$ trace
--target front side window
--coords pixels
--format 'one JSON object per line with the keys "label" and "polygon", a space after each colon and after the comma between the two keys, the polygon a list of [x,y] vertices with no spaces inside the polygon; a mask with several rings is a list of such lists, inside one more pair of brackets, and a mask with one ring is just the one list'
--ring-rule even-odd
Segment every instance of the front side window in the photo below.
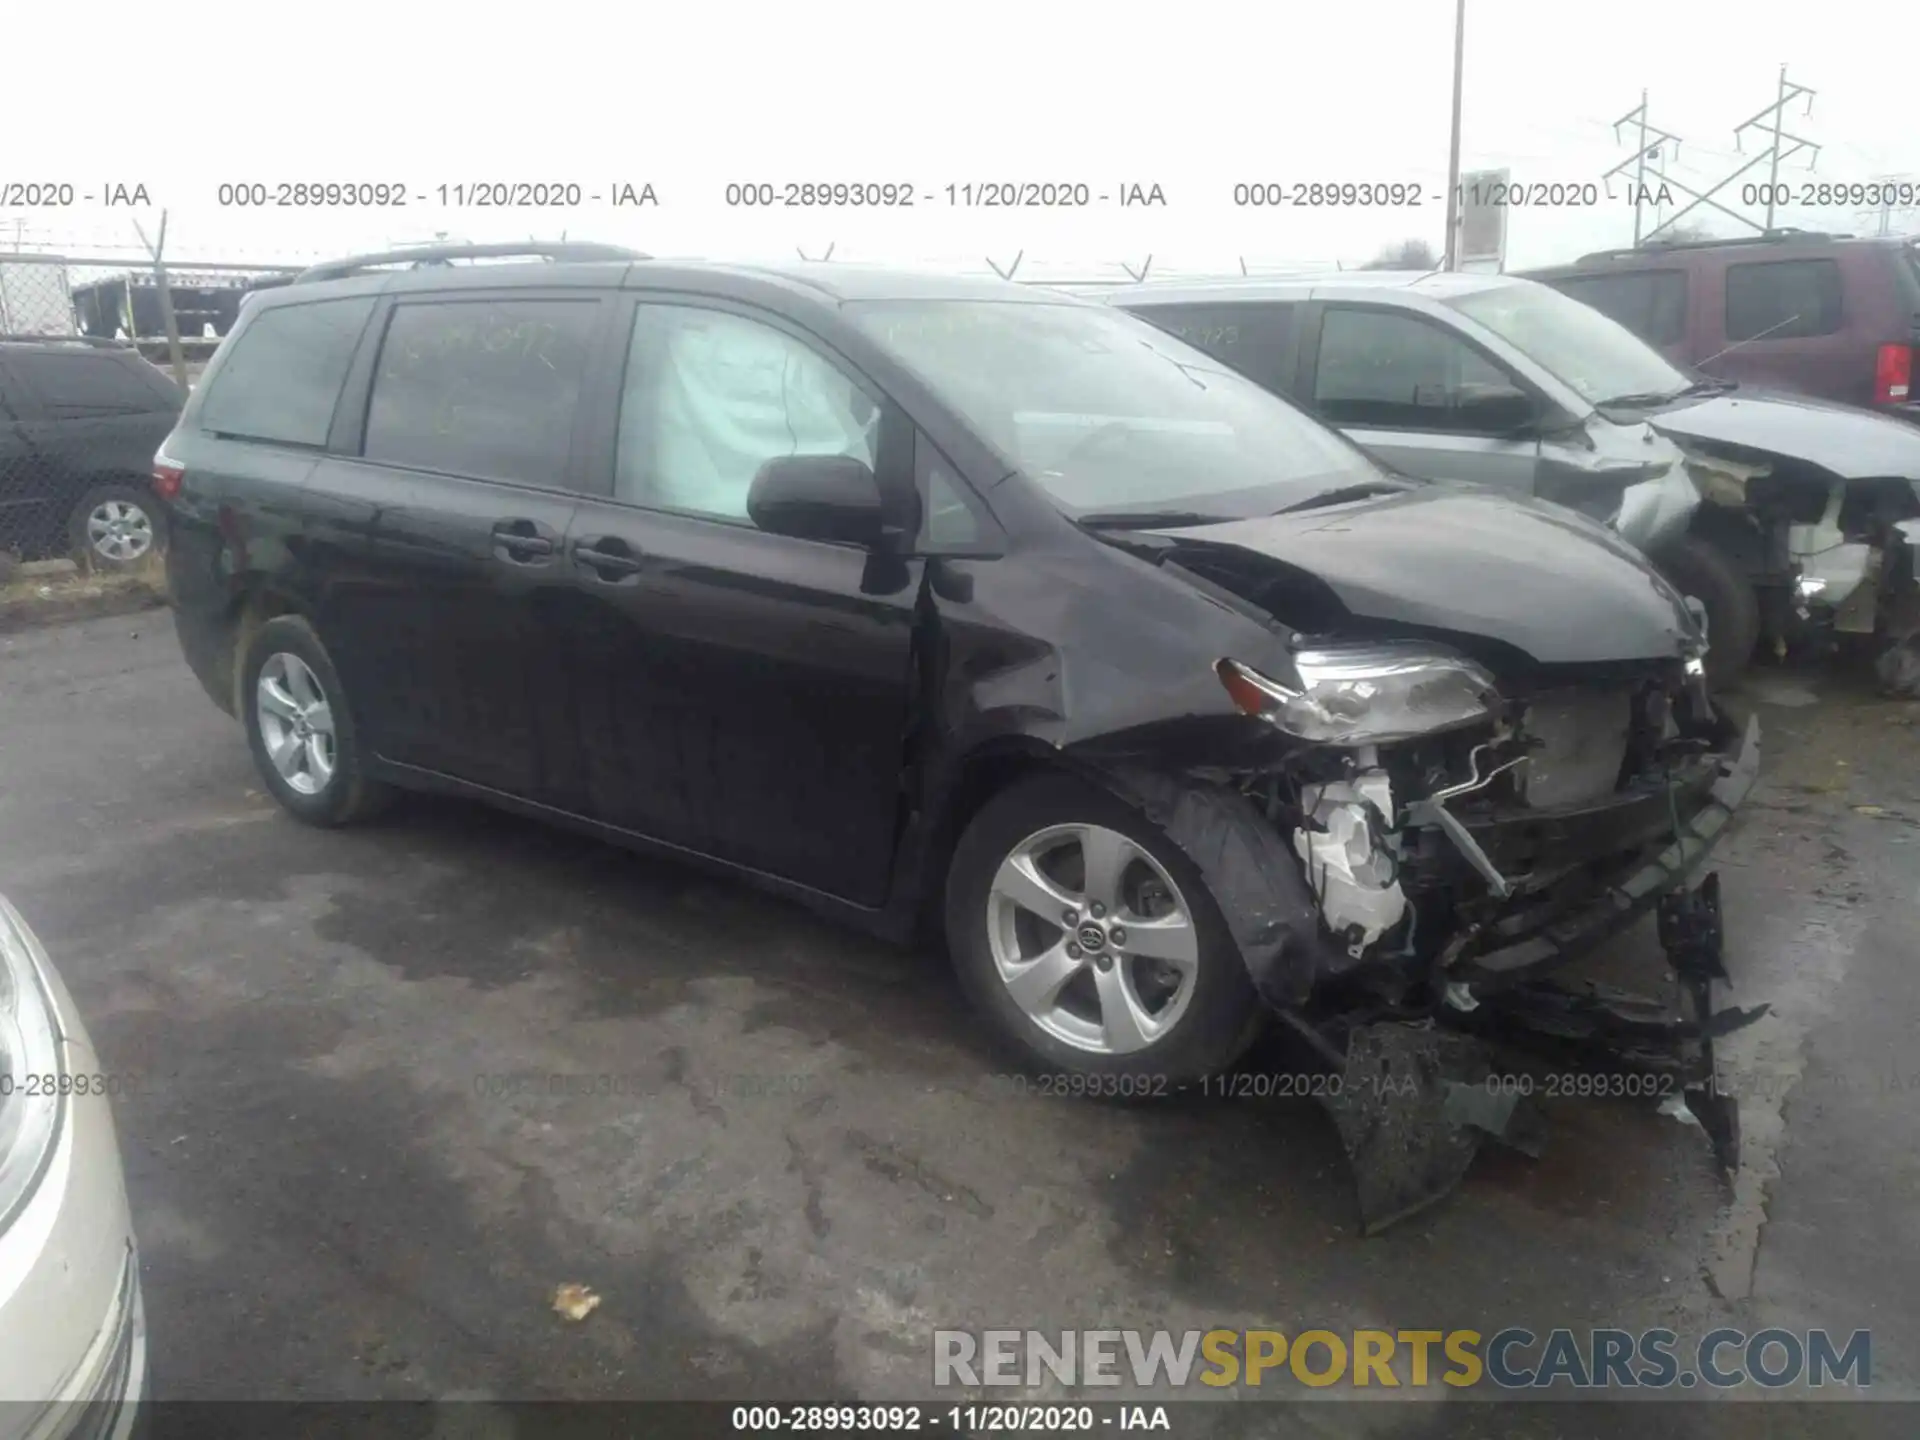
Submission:
{"label": "front side window", "polygon": [[1689,387],[1690,379],[1641,338],[1600,311],[1545,284],[1517,281],[1471,291],[1449,299],[1448,305],[1487,328],[1593,406],[1599,406],[1628,397],[1675,396]]}
{"label": "front side window", "polygon": [[1687,280],[1683,271],[1644,271],[1564,277],[1551,282],[1554,288],[1594,308],[1655,346],[1675,344],[1685,339]]}
{"label": "front side window", "polygon": [[728,312],[662,304],[644,304],[637,308],[625,381],[616,454],[615,496],[634,504],[744,522],[752,480],[767,460],[794,455],[850,456],[875,465],[879,407],[842,370],[805,342],[768,324]]}
{"label": "front side window", "polygon": [[1178,511],[1224,518],[1268,513],[1336,488],[1381,479],[1380,469],[1350,442],[1220,362],[1133,315],[1112,307],[1050,301],[952,299],[859,302],[845,308],[852,319],[900,364],[917,375],[1009,468],[1030,478],[1068,515]]}
{"label": "front side window", "polygon": [[1346,426],[1470,433],[1480,426],[1468,413],[1474,399],[1516,389],[1513,379],[1458,336],[1417,317],[1384,309],[1332,308],[1324,315],[1314,387],[1315,408],[1331,423]]}
{"label": "front side window", "polygon": [[376,302],[371,296],[270,307],[259,312],[232,342],[232,348],[209,385],[198,420],[203,429],[220,435],[306,446],[324,445],[352,356]]}
{"label": "front side window", "polygon": [[1728,266],[1725,283],[1725,332],[1730,341],[1813,337],[1834,333],[1842,327],[1842,283],[1838,263],[1828,258],[1736,264]]}
{"label": "front side window", "polygon": [[396,305],[382,343],[369,404],[364,447],[366,459],[469,477],[557,488],[566,486],[573,429],[597,327],[599,301],[530,299],[437,301]]}

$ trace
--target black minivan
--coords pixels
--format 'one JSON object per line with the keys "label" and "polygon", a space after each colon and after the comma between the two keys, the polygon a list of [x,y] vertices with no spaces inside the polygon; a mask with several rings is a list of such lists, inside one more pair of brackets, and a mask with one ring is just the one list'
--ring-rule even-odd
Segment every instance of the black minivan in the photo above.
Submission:
{"label": "black minivan", "polygon": [[1027,1062],[1143,1094],[1227,1068],[1274,1009],[1338,1051],[1351,1024],[1443,1024],[1617,931],[1688,885],[1753,778],[1758,731],[1732,726],[1706,694],[1697,624],[1673,588],[1599,524],[1526,496],[1390,475],[1343,437],[1178,340],[1113,307],[1006,283],[834,265],[674,264],[600,246],[451,247],[342,261],[250,298],[154,464],[171,512],[171,597],[184,654],[216,703],[242,719],[265,785],[299,819],[330,826],[369,815],[396,788],[448,791],[723,869],[899,939],[941,923],[966,989]]}

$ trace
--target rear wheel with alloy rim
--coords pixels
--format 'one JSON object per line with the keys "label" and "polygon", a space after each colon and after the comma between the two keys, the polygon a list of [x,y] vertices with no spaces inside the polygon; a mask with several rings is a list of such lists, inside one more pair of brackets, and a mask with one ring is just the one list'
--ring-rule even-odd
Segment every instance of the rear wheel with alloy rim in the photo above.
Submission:
{"label": "rear wheel with alloy rim", "polygon": [[277,800],[299,819],[324,827],[349,823],[373,813],[388,797],[388,788],[368,780],[346,698],[327,651],[304,617],[281,615],[255,631],[242,658],[243,714],[258,771]]}
{"label": "rear wheel with alloy rim", "polygon": [[947,901],[948,940],[963,983],[978,1006],[1030,1064],[1087,1075],[1135,1076],[1155,1082],[1127,1093],[1147,1094],[1214,1075],[1237,1059],[1258,1029],[1260,1009],[1240,957],[1197,868],[1162,831],[1117,797],[1072,777],[1050,775],[1023,783],[989,802],[962,837],[950,870]]}
{"label": "rear wheel with alloy rim", "polygon": [[138,564],[154,553],[162,541],[159,506],[152,496],[131,485],[109,484],[93,487],[76,503],[68,522],[69,540],[77,560],[95,569],[121,569]]}

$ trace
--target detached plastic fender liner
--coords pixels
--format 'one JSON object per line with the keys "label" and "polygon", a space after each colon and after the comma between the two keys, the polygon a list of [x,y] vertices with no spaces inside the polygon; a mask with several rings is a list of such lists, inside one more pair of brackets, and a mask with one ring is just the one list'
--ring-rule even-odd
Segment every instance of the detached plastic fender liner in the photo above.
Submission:
{"label": "detached plastic fender liner", "polygon": [[1304,1003],[1320,976],[1341,970],[1351,964],[1323,929],[1320,911],[1300,871],[1299,862],[1283,838],[1244,795],[1225,786],[1139,767],[1122,767],[1094,772],[1100,781],[1158,825],[1197,866],[1223,916],[1258,993],[1269,1005],[1285,1010]]}

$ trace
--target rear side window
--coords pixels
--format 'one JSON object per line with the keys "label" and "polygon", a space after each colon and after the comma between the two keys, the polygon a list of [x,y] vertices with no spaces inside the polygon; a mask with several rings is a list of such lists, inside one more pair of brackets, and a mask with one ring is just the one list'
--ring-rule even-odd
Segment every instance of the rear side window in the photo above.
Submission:
{"label": "rear side window", "polygon": [[232,342],[232,348],[210,385],[199,416],[202,429],[233,437],[315,447],[325,445],[335,407],[356,345],[376,302],[372,296],[274,307],[260,311]]}
{"label": "rear side window", "polygon": [[1650,343],[1662,346],[1678,343],[1686,337],[1687,276],[1681,271],[1645,271],[1568,277],[1549,281],[1559,291],[1596,309]]}
{"label": "rear side window", "polygon": [[1727,268],[1725,287],[1725,328],[1727,340],[1778,339],[1819,336],[1834,333],[1842,327],[1842,283],[1838,263],[1830,258],[1734,264]]}
{"label": "rear side window", "polygon": [[388,325],[374,376],[363,449],[366,459],[459,475],[559,488],[566,486],[572,433],[601,309],[596,299],[442,300],[397,305]]}
{"label": "rear side window", "polygon": [[19,351],[8,354],[6,362],[28,392],[51,418],[66,419],[165,411],[180,408],[180,394],[155,372],[150,376],[141,372],[151,368],[140,358],[97,353],[75,347],[74,352]]}
{"label": "rear side window", "polygon": [[1284,394],[1290,388],[1285,368],[1294,321],[1295,306],[1281,301],[1230,305],[1154,305],[1135,312],[1154,325],[1276,393]]}

